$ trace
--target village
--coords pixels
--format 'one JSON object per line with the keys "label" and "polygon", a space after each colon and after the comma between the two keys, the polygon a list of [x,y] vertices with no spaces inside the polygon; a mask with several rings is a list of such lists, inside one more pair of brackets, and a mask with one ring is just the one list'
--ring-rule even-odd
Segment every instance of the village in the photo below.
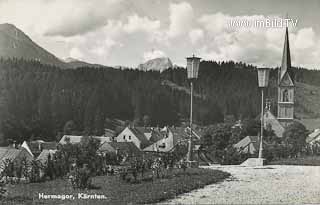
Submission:
{"label": "village", "polygon": [[[0,204],[51,204],[55,205],[138,204],[320,204],[320,77],[319,64],[320,54],[319,23],[304,12],[319,8],[320,4],[316,1],[302,5],[297,1],[275,4],[242,1],[238,2],[210,1],[139,0],[115,1],[90,1],[72,0],[64,2],[31,1],[27,4],[14,1],[0,2],[0,10],[4,15],[0,19]],[[283,16],[283,12],[289,10],[293,13]]]}
{"label": "village", "polygon": [[[30,141],[25,141],[19,144],[11,140],[9,147],[1,147],[1,153],[2,173],[6,169],[10,168],[9,175],[13,177],[23,177],[20,172],[17,176],[18,167],[22,167],[22,163],[29,163],[32,161],[40,162],[42,169],[46,169],[53,160],[57,151],[61,151],[61,147],[71,145],[76,145],[88,140],[92,140],[97,141],[96,149],[96,154],[105,158],[101,166],[105,170],[107,166],[114,163],[119,164],[125,164],[134,159],[141,158],[144,160],[153,156],[153,160],[158,157],[173,157],[175,154],[175,161],[170,166],[174,167],[176,163],[180,162],[180,166],[193,166],[187,162],[195,162],[195,166],[215,164],[220,164],[217,160],[209,157],[205,148],[209,144],[204,144],[206,138],[209,134],[200,126],[192,124],[192,82],[197,78],[199,68],[200,58],[194,57],[187,58],[188,79],[191,79],[191,101],[190,124],[183,127],[167,126],[163,127],[135,126],[134,123],[127,123],[118,119],[111,120],[112,126],[118,130],[118,133],[114,130],[105,127],[105,133],[101,136],[83,135],[83,136],[67,133],[57,141],[46,142],[41,139]],[[281,70],[279,71],[278,96],[278,112],[276,116],[271,112],[269,100],[264,101],[262,92],[262,112],[263,118],[257,117],[261,121],[260,132],[255,136],[241,136],[239,141],[235,141],[230,145],[236,149],[239,155],[247,155],[242,160],[243,165],[252,166],[261,166],[265,163],[261,159],[265,160],[262,155],[263,148],[263,144],[270,147],[267,142],[262,142],[263,131],[271,132],[274,137],[281,139],[286,128],[294,122],[298,122],[294,117],[294,107],[295,97],[294,92],[295,86],[290,76],[289,71],[291,67],[291,59],[290,54],[288,29],[286,29],[284,46]],[[308,149],[313,153],[317,153],[319,148],[318,143],[320,139],[320,131],[315,127],[311,130],[304,132],[309,134],[299,145],[300,150],[302,145]],[[262,72],[258,72],[259,86],[262,88],[268,86],[268,77],[267,70],[263,68]],[[240,135],[243,125],[241,119],[237,120],[232,119],[229,123],[232,130]],[[38,175],[37,178],[43,178],[45,170],[37,170]],[[106,156],[115,156],[116,162],[106,160]],[[161,162],[165,168],[169,167],[169,162]],[[258,159],[251,157],[259,153]],[[72,163],[77,163],[76,159],[71,159]],[[154,160],[154,164],[148,167],[156,166],[156,162],[160,163]],[[299,154],[299,151],[294,154]],[[14,170],[15,173],[10,173]],[[217,142],[210,142],[214,144]],[[178,151],[180,155],[177,156]]]}
{"label": "village", "polygon": [[[294,84],[289,73],[291,66],[288,30],[286,29],[282,63],[279,73],[278,94],[278,112],[276,116],[272,113],[268,99],[264,104],[263,87],[268,86],[268,69],[263,68],[258,71],[259,86],[262,90],[262,104],[260,117],[250,123],[234,119],[230,116],[225,119],[225,123],[215,128],[210,133],[210,129],[193,124],[192,113],[192,93],[193,83],[196,78],[201,59],[194,56],[187,58],[188,77],[191,83],[191,100],[190,123],[180,127],[172,126],[156,127],[140,126],[117,119],[109,120],[109,124],[116,129],[105,128],[103,136],[85,135],[74,135],[69,128],[73,122],[66,123],[64,135],[57,141],[45,141],[40,138],[33,140],[24,141],[19,144],[12,140],[8,146],[0,148],[1,174],[3,181],[2,190],[6,193],[5,184],[17,184],[42,183],[48,180],[55,180],[60,178],[76,190],[90,190],[95,186],[91,180],[96,176],[116,176],[117,180],[132,184],[141,184],[172,177],[177,174],[196,169],[200,166],[218,166],[222,164],[237,165],[244,167],[262,167],[274,161],[289,158],[293,159],[303,155],[319,155],[320,129],[308,130],[301,123],[294,119]],[[39,200],[48,198],[61,199],[61,196],[39,194]],[[229,175],[218,173],[221,178],[210,178],[219,181]],[[255,130],[256,135],[246,135],[246,130]],[[210,180],[204,180],[200,186],[207,184]],[[287,143],[293,136],[295,141]],[[174,195],[181,193],[175,190]],[[279,143],[284,138],[288,140]],[[262,136],[269,138],[263,140]],[[197,188],[192,185],[190,189]],[[103,195],[103,199],[109,198]],[[75,196],[71,195],[70,199]]]}

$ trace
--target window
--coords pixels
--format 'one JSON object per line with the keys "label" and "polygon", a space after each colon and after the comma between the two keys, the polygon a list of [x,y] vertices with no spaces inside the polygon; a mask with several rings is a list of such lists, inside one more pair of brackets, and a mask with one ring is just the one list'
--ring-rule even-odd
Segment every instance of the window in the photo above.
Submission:
{"label": "window", "polygon": [[123,137],[124,141],[125,139],[125,134]]}
{"label": "window", "polygon": [[129,136],[129,140],[131,140],[131,136]]}
{"label": "window", "polygon": [[160,146],[159,144],[159,148],[160,148],[164,149],[166,146],[165,142],[164,144],[163,142]]}
{"label": "window", "polygon": [[289,100],[288,95],[288,91],[286,88],[283,92],[283,102],[288,102]]}

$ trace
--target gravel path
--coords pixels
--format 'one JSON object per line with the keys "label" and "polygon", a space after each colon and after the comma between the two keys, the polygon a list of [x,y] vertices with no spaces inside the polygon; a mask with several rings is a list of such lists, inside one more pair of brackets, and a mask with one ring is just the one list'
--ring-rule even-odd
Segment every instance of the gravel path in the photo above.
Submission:
{"label": "gravel path", "polygon": [[315,203],[320,204],[320,167],[312,166],[266,166],[259,168],[254,168],[235,166],[225,166],[215,167],[211,166],[209,168],[222,170],[231,173],[232,177],[218,184],[209,185],[203,188],[180,196],[172,200],[164,202],[164,204],[308,204]]}

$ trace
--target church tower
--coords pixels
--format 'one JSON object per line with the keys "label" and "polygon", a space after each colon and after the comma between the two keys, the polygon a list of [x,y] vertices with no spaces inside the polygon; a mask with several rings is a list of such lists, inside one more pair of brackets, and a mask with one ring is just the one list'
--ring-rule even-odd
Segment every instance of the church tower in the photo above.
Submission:
{"label": "church tower", "polygon": [[282,62],[281,67],[278,73],[278,113],[277,117],[282,126],[285,127],[289,125],[293,120],[294,116],[294,94],[295,86],[293,81],[288,71],[291,69],[291,60],[289,43],[288,28],[286,28],[284,47],[283,51]]}

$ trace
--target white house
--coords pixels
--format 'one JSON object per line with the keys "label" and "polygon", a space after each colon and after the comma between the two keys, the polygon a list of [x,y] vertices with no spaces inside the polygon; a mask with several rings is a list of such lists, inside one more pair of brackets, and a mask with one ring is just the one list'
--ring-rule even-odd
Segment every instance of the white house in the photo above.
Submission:
{"label": "white house", "polygon": [[[150,152],[169,152],[173,150],[178,144],[187,144],[190,136],[190,130],[189,128],[175,127],[166,127],[161,130],[160,129],[161,137],[161,138],[144,149],[143,151]],[[195,140],[199,140],[200,136],[197,132],[193,131],[192,132],[194,141]]]}
{"label": "white house", "polygon": [[141,150],[150,144],[149,138],[150,139],[151,137],[151,132],[152,130],[148,128],[138,127],[131,127],[127,126],[116,138],[116,141],[119,142],[132,142]]}

